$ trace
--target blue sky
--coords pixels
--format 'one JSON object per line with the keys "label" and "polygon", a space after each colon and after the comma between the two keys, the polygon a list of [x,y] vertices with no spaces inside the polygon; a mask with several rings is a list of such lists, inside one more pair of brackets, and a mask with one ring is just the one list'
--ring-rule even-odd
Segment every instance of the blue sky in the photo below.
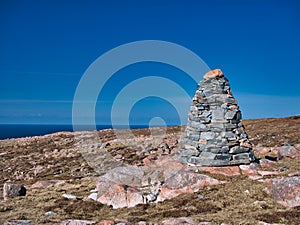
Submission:
{"label": "blue sky", "polygon": [[[70,124],[72,120],[72,104],[77,85],[90,64],[107,51],[120,45],[135,41],[146,40],[161,40],[175,43],[193,51],[211,68],[221,68],[230,82],[233,93],[238,101],[245,119],[300,115],[300,93],[299,89],[300,79],[299,65],[300,39],[300,2],[291,0],[283,1],[261,1],[257,0],[235,1],[167,0],[113,1],[27,1],[1,0],[0,5],[0,123],[56,123]],[[118,93],[132,81],[147,76],[157,76],[169,79],[181,86],[191,97],[197,85],[185,73],[171,66],[154,63],[140,63],[126,67],[114,74],[101,91],[98,97],[95,119],[97,123],[108,124],[111,120],[111,109]],[[130,123],[148,123],[152,118],[159,117],[163,118],[167,124],[178,124],[180,120],[175,107],[167,101],[156,96],[150,96],[135,103],[130,112]],[[168,87],[162,87],[179,101],[175,104],[188,109],[189,102],[181,99],[179,92]],[[141,93],[145,87],[141,85],[135,88],[137,93]],[[123,111],[121,104],[117,110],[122,118]],[[146,84],[147,88],[157,84]],[[134,94],[125,97],[135,98]]]}

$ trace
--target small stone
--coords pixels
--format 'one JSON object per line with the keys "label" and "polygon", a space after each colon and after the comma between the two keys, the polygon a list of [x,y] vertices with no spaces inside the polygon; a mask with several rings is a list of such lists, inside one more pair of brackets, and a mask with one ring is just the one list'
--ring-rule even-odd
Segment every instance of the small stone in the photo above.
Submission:
{"label": "small stone", "polygon": [[145,221],[140,221],[136,224],[141,225],[147,225],[149,224]]}
{"label": "small stone", "polygon": [[205,197],[203,195],[199,194],[197,195],[198,199],[203,199]]}
{"label": "small stone", "polygon": [[199,170],[205,171],[210,173],[213,174],[220,174],[226,176],[235,176],[240,175],[240,170],[238,166],[228,166],[224,167],[200,167]]}
{"label": "small stone", "polygon": [[200,139],[212,140],[215,136],[216,135],[212,132],[202,132],[200,135]]}
{"label": "small stone", "polygon": [[259,220],[258,225],[284,225],[286,224],[276,223],[268,223],[261,221],[260,222]]}
{"label": "small stone", "polygon": [[113,220],[101,220],[99,223],[99,225],[114,225],[115,223],[115,221]]}
{"label": "small stone", "polygon": [[62,220],[61,225],[92,225],[97,223],[93,221],[83,220],[76,220],[71,219],[67,220],[63,221]]}
{"label": "small stone", "polygon": [[8,200],[10,198],[14,198],[20,196],[25,196],[26,194],[26,188],[21,184],[17,184],[5,183],[3,187],[3,196],[4,200]]}
{"label": "small stone", "polygon": [[236,114],[236,111],[228,111],[225,115],[225,119],[226,119],[230,120],[234,118]]}
{"label": "small stone", "polygon": [[50,216],[55,214],[53,211],[49,211],[44,214],[46,216]]}
{"label": "small stone", "polygon": [[258,170],[257,173],[262,176],[265,177],[263,176],[268,176],[279,175],[279,172],[273,171],[268,171]]}
{"label": "small stone", "polygon": [[260,159],[259,161],[259,165],[263,168],[268,168],[273,167],[276,163],[276,162],[266,159]]}
{"label": "small stone", "polygon": [[279,160],[285,158],[289,158],[293,159],[297,157],[300,157],[300,151],[299,151],[293,146],[282,146],[278,148],[278,158]]}
{"label": "small stone", "polygon": [[244,147],[240,146],[235,146],[231,148],[229,152],[229,153],[234,154],[245,153],[249,152],[249,148]]}
{"label": "small stone", "polygon": [[172,218],[166,219],[161,222],[162,225],[197,225],[199,224],[195,222],[191,219],[186,217],[181,217],[177,218]]}
{"label": "small stone", "polygon": [[240,165],[239,167],[241,170],[243,175],[244,174],[249,176],[253,176],[258,175],[257,169],[260,167],[256,164],[251,164],[249,165]]}
{"label": "small stone", "polygon": [[240,153],[242,154],[233,155],[233,160],[238,160],[236,161],[241,160],[248,160],[249,164],[250,163],[249,154],[247,153]]}
{"label": "small stone", "polygon": [[51,187],[57,184],[62,184],[66,182],[65,180],[46,180],[42,181],[38,181],[31,185],[30,189],[41,188]]}
{"label": "small stone", "polygon": [[205,139],[200,138],[198,142],[200,143],[198,144],[206,145],[207,144],[207,140]]}
{"label": "small stone", "polygon": [[77,199],[78,197],[72,194],[63,194],[62,197],[69,199]]}
{"label": "small stone", "polygon": [[88,198],[93,200],[96,201],[97,199],[97,193],[91,193],[88,197]]}
{"label": "small stone", "polygon": [[205,160],[205,159],[208,160],[206,159],[210,160],[214,160],[216,156],[216,154],[209,152],[202,152],[200,155],[201,158]]}
{"label": "small stone", "polygon": [[215,69],[213,70],[212,70],[206,73],[204,76],[205,79],[209,79],[218,77],[222,77],[224,76],[223,72],[219,69]]}

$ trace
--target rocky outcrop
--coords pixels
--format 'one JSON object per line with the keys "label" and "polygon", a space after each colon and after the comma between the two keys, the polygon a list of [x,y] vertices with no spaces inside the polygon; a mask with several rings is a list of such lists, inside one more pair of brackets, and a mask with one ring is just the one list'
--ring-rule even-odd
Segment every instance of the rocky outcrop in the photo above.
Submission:
{"label": "rocky outcrop", "polygon": [[100,177],[97,184],[97,191],[98,193],[97,200],[103,204],[110,205],[114,208],[132,207],[140,204],[144,204],[150,202],[158,202],[173,198],[181,194],[197,192],[201,187],[205,186],[221,184],[222,182],[203,174],[198,174],[184,166],[178,161],[168,156],[164,156],[154,160],[151,165],[141,167],[131,166],[118,167],[108,172]]}
{"label": "rocky outcrop", "polygon": [[276,178],[270,179],[266,181],[267,185],[267,190],[269,194],[273,197],[275,201],[287,207],[293,207],[300,206],[300,176],[297,176],[293,177],[288,177]]}
{"label": "rocky outcrop", "polygon": [[252,151],[252,147],[247,134],[241,121],[242,117],[237,101],[233,96],[228,81],[221,70],[217,69],[210,71],[204,75],[204,79],[199,84],[195,93],[188,117],[188,122],[184,137],[182,140],[182,148],[180,156],[182,162],[207,166],[223,166],[244,164],[248,164],[255,159]]}

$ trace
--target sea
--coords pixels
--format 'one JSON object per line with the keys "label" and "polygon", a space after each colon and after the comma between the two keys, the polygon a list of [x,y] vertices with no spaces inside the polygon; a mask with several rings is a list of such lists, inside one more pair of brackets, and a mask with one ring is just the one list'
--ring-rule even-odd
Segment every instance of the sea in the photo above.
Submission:
{"label": "sea", "polygon": [[[53,133],[63,131],[73,131],[73,126],[70,124],[17,124],[0,124],[0,140],[6,139],[9,138],[16,138],[34,136],[39,136]],[[108,129],[112,128],[112,126],[110,125],[98,125],[96,126],[97,130]],[[142,125],[131,125],[130,128],[131,129],[146,128],[150,126]],[[83,131],[90,130],[88,126],[82,125],[82,126],[78,129]],[[116,128],[121,129],[125,128],[125,126],[119,126]]]}

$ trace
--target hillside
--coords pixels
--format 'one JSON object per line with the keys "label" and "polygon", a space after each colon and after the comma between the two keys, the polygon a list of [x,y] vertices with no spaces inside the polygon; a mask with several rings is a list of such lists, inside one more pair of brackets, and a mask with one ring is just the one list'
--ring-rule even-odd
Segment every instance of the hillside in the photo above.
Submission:
{"label": "hillside", "polygon": [[[214,186],[204,186],[197,193],[180,195],[175,198],[158,203],[150,203],[130,208],[113,209],[96,201],[84,201],[83,199],[89,195],[91,190],[95,189],[99,175],[86,160],[79,149],[87,147],[95,152],[94,162],[109,160],[99,173],[103,173],[120,164],[144,166],[147,159],[168,154],[160,144],[166,143],[171,154],[175,153],[184,127],[168,127],[166,131],[162,128],[142,129],[133,130],[134,140],[118,141],[113,130],[104,130],[96,132],[98,136],[95,140],[90,132],[81,132],[75,134],[71,132],[61,132],[44,136],[2,140],[0,142],[0,188],[2,193],[3,184],[7,182],[23,184],[27,190],[26,196],[14,198],[7,201],[0,197],[0,224],[13,219],[30,219],[36,224],[58,224],[67,219],[84,219],[99,222],[103,220],[113,219],[115,223],[124,221],[128,224],[134,224],[140,221],[144,221],[161,224],[164,219],[174,217],[188,217],[197,222],[208,221],[214,224],[256,224],[260,221],[271,223],[296,224],[300,221],[300,206],[288,208],[278,203],[265,191],[267,184],[258,180],[251,179],[244,174],[233,176],[225,176],[221,174],[210,174],[204,171],[199,172],[226,183]],[[274,150],[276,146],[300,144],[300,116],[286,118],[250,120],[243,121],[248,135],[256,150],[256,157],[261,158],[277,159],[278,156]],[[299,156],[291,158],[284,157],[271,167],[263,169],[268,172],[277,172],[261,177],[265,179],[277,177],[286,177],[300,174]],[[75,194],[78,199],[67,199],[62,197],[63,194]],[[43,185],[38,181],[47,181],[52,185]],[[100,149],[104,144],[106,151],[105,155]],[[45,213],[50,211],[55,213],[46,217]],[[106,158],[106,152],[113,160]],[[264,147],[269,147],[267,151],[263,151]],[[161,134],[165,134],[163,140]],[[92,144],[87,144],[90,140]]]}

